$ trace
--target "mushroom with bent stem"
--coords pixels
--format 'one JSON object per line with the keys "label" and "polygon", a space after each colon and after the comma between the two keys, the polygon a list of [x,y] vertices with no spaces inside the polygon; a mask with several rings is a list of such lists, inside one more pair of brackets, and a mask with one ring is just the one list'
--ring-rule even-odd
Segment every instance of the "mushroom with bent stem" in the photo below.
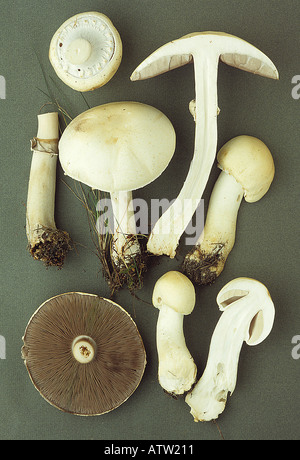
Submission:
{"label": "mushroom with bent stem", "polygon": [[156,282],[153,292],[153,305],[159,309],[159,313],[156,336],[159,363],[158,376],[159,382],[165,391],[173,395],[181,395],[190,390],[196,379],[197,368],[193,359],[187,347],[184,335],[183,326],[184,315],[189,315],[193,311],[195,304],[195,290],[193,285],[189,279],[181,273],[176,271],[170,271],[165,274]]}
{"label": "mushroom with bent stem", "polygon": [[[148,184],[160,176],[168,165],[175,151],[176,141],[175,131],[171,122],[162,112],[151,106],[136,102],[114,102],[95,107],[81,114],[72,121],[64,131],[59,144],[59,159],[65,174],[95,189],[110,193],[111,199],[111,205],[115,222],[114,228],[111,259],[116,270],[124,279],[124,283],[132,282],[133,272],[138,276],[137,285],[140,286],[139,266],[145,265],[136,233],[136,226],[133,214],[132,191]],[[113,223],[109,223],[111,232],[113,228]]]}
{"label": "mushroom with bent stem", "polygon": [[29,250],[34,259],[43,261],[46,266],[56,266],[61,269],[67,254],[72,247],[71,238],[67,232],[57,229],[54,216],[58,146],[59,128],[58,113],[55,112],[38,115],[38,127],[37,136],[31,141],[32,157],[28,187],[26,214],[26,231],[28,242]]}
{"label": "mushroom with bent stem", "polygon": [[206,368],[202,376],[191,392],[186,396],[186,402],[191,408],[191,413],[194,417],[195,422],[215,420],[225,409],[228,393],[232,395],[236,386],[240,351],[244,342],[251,346],[258,345],[268,337],[273,327],[275,315],[275,308],[268,289],[260,282],[250,278],[236,278],[221,289],[217,297],[217,302],[221,311],[223,312],[212,336]]}
{"label": "mushroom with bent stem", "polygon": [[[218,65],[220,60],[227,64],[249,72],[270,78],[278,79],[278,72],[275,66],[268,57],[252,45],[242,39],[225,33],[215,32],[204,32],[190,34],[164,45],[153,53],[135,69],[131,77],[133,81],[149,78],[163,73],[193,61],[195,72],[195,90],[196,94],[195,105],[195,135],[194,154],[187,177],[179,194],[174,202],[163,214],[153,228],[148,243],[148,250],[157,255],[165,254],[174,259],[179,240],[189,223],[201,199],[209,177],[211,169],[215,160],[217,145],[217,116],[219,112],[217,94]],[[191,206],[184,207],[185,200],[190,200]]]}
{"label": "mushroom with bent stem", "polygon": [[274,304],[266,287],[258,281],[248,278],[237,278],[226,285],[219,293],[217,297],[217,302],[222,314],[212,336],[207,364],[202,376],[191,392],[186,397],[186,401],[196,422],[215,420],[225,409],[228,393],[232,395],[236,386],[240,351],[244,342],[251,346],[257,345],[267,338],[273,327],[275,312]]}
{"label": "mushroom with bent stem", "polygon": [[86,12],[74,16],[64,22],[54,35],[50,43],[49,56],[50,61],[55,71],[61,80],[73,89],[82,92],[91,91],[104,85],[110,80],[119,68],[122,58],[122,42],[119,34],[109,18],[103,14],[96,12]]}
{"label": "mushroom with bent stem", "polygon": [[195,246],[186,256],[183,265],[183,271],[194,283],[203,285],[213,283],[223,270],[226,261],[235,243],[237,216],[243,196],[247,202],[253,203],[261,199],[267,192],[274,178],[275,168],[271,152],[263,142],[255,137],[243,135],[234,138],[227,142],[220,150],[217,157],[219,167],[222,171],[215,184],[209,203],[204,229]]}

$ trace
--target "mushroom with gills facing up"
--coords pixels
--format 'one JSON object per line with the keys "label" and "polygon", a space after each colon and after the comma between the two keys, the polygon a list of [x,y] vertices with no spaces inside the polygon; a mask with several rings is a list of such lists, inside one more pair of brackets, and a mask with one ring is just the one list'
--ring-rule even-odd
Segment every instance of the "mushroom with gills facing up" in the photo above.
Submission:
{"label": "mushroom with gills facing up", "polygon": [[218,166],[222,170],[214,186],[209,203],[205,225],[202,233],[194,248],[187,254],[183,263],[183,272],[196,284],[204,285],[213,283],[223,270],[228,256],[233,248],[235,242],[238,213],[243,196],[248,203],[258,202],[268,191],[274,178],[275,168],[272,154],[266,145],[260,140],[251,136],[242,135],[234,138],[227,142],[220,150],[217,156]]}
{"label": "mushroom with gills facing up", "polygon": [[32,157],[29,178],[26,211],[26,233],[28,242],[28,246],[30,253],[34,259],[43,261],[46,266],[54,266],[60,268],[63,266],[66,256],[73,246],[70,235],[65,231],[58,229],[55,222],[55,198],[59,134],[59,128],[58,113],[54,112],[38,115],[38,125],[37,136],[31,142]]}
{"label": "mushroom with gills facing up", "polygon": [[169,271],[159,278],[154,287],[152,304],[159,309],[156,336],[159,365],[158,370],[158,379],[160,384],[164,390],[172,395],[181,395],[189,391],[196,380],[197,368],[195,363],[187,347],[184,335],[183,326],[184,316],[192,313],[195,305],[195,290],[193,285],[189,279],[181,273],[176,271]]}
{"label": "mushroom with gills facing up", "polygon": [[86,293],[73,292],[56,296],[44,302],[34,314],[27,325],[23,339],[22,356],[32,382],[43,398],[53,406],[65,412],[81,416],[92,416],[104,414],[117,408],[131,396],[140,384],[146,365],[146,355],[142,339],[136,325],[128,313],[120,306],[110,300]]}
{"label": "mushroom with gills facing up", "polygon": [[115,224],[109,223],[110,231],[114,226],[111,254],[111,262],[119,277],[124,279],[124,283],[134,288],[141,286],[141,276],[145,262],[136,233],[136,225],[133,213],[132,191],[145,186],[159,177],[168,165],[175,151],[176,143],[176,136],[172,123],[162,112],[151,106],[136,102],[114,102],[95,107],[81,114],[72,121],[64,131],[59,144],[59,159],[65,174],[95,189],[110,193],[112,208]]}
{"label": "mushroom with gills facing up", "polygon": [[[131,77],[132,81],[147,79],[184,65],[193,62],[195,73],[195,90],[196,96],[194,105],[195,131],[194,153],[187,177],[179,194],[172,204],[157,221],[150,235],[147,247],[149,251],[156,255],[164,254],[174,258],[180,238],[190,222],[200,202],[208,180],[215,159],[217,147],[217,118],[219,111],[217,93],[217,87],[218,69],[220,60],[229,65],[255,74],[274,79],[279,79],[278,71],[272,61],[263,53],[248,42],[232,35],[220,32],[202,32],[190,34],[166,44],[154,52],[137,67]],[[184,205],[188,200],[189,206]]]}
{"label": "mushroom with gills facing up", "polygon": [[58,77],[66,84],[73,89],[82,92],[91,91],[105,85],[114,76],[120,65],[122,58],[122,42],[119,34],[109,18],[103,14],[96,12],[88,12],[78,14],[65,21],[54,35],[50,43],[49,56],[50,61]]}
{"label": "mushroom with gills facing up", "polygon": [[222,313],[212,336],[206,368],[202,376],[193,389],[186,397],[186,403],[190,406],[195,422],[202,421],[209,421],[217,419],[224,410],[226,405],[228,394],[232,395],[236,387],[239,357],[243,342],[251,346],[258,345],[268,337],[273,327],[275,315],[274,305],[267,288],[263,284],[256,280],[248,278],[237,278],[228,283],[219,293],[217,297],[217,303]]}

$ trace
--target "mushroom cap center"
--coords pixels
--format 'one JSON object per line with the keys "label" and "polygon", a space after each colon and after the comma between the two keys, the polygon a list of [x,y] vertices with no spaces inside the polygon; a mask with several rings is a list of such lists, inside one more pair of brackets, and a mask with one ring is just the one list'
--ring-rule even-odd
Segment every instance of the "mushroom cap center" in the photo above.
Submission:
{"label": "mushroom cap center", "polygon": [[72,352],[74,357],[79,363],[83,364],[87,364],[91,362],[92,362],[95,357],[96,353],[96,344],[93,339],[87,336],[80,336],[76,338],[75,338],[72,344]]}
{"label": "mushroom cap center", "polygon": [[87,40],[83,38],[80,38],[73,40],[68,47],[67,51],[66,52],[66,57],[69,62],[74,65],[79,65],[84,63],[90,58],[92,51],[92,47],[91,43]]}

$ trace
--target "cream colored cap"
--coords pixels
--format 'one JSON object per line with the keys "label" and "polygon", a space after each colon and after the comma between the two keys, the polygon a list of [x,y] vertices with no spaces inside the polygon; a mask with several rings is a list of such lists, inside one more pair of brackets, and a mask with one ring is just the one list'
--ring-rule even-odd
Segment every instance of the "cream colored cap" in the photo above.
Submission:
{"label": "cream colored cap", "polygon": [[195,289],[193,283],[183,274],[177,271],[169,271],[162,276],[155,284],[153,294],[153,305],[159,309],[164,305],[184,315],[189,315],[194,309],[196,298]]}
{"label": "cream colored cap", "polygon": [[273,180],[275,172],[275,168],[273,158],[271,153],[267,146],[259,139],[251,136],[243,135],[234,138],[227,142],[220,150],[217,155],[218,165],[221,169],[234,177],[238,183],[240,183],[244,190],[244,197],[247,202],[255,202],[261,199],[267,192]]}
{"label": "cream colored cap", "polygon": [[157,178],[168,165],[175,151],[176,137],[173,126],[167,117],[157,109],[151,106],[135,102],[116,102],[95,107],[83,113],[74,119],[64,131],[59,144],[59,158],[65,174],[93,188],[107,192],[130,191],[143,187]]}

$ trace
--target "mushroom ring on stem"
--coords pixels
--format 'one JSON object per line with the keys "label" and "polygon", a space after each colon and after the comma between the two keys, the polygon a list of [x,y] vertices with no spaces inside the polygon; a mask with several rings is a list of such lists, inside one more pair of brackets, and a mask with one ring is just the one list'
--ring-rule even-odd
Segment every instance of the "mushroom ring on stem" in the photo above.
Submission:
{"label": "mushroom ring on stem", "polygon": [[242,135],[234,138],[227,142],[220,150],[217,155],[218,167],[222,170],[214,186],[210,200],[204,229],[195,246],[186,256],[183,265],[183,271],[194,283],[203,285],[213,283],[223,270],[228,256],[234,246],[236,233],[237,217],[243,196],[248,203],[258,202],[268,191],[273,180],[275,172],[273,157],[267,146],[260,140],[251,136]]}
{"label": "mushroom ring on stem", "polygon": [[91,91],[104,85],[114,76],[120,65],[122,58],[122,42],[119,34],[109,18],[103,14],[96,12],[86,12],[74,16],[67,20],[57,31],[54,35],[51,41],[49,53],[49,58],[52,65],[59,78],[72,89],[83,92],[87,91]]}
{"label": "mushroom ring on stem", "polygon": [[[131,77],[132,80],[140,80],[156,76],[190,62],[194,62],[195,78],[195,94],[194,115],[196,127],[195,134],[194,154],[186,180],[177,198],[169,208],[163,214],[154,226],[148,242],[148,251],[158,255],[166,254],[174,259],[180,238],[188,225],[202,197],[215,159],[217,146],[217,116],[219,112],[217,93],[218,64],[220,60],[227,64],[249,72],[270,78],[278,79],[278,71],[272,62],[267,56],[252,45],[242,39],[225,33],[215,32],[201,32],[187,35],[163,46],[153,53],[135,69]],[[185,200],[190,200],[192,206],[184,207]]]}
{"label": "mushroom ring on stem", "polygon": [[193,285],[189,279],[181,273],[176,271],[170,271],[165,274],[156,282],[153,293],[153,305],[159,309],[159,314],[156,333],[159,364],[158,375],[159,383],[166,392],[175,395],[181,395],[190,390],[196,379],[197,372],[197,368],[193,359],[187,347],[184,335],[183,326],[184,315],[188,315],[192,313],[195,305],[195,290]]}
{"label": "mushroom ring on stem", "polygon": [[120,406],[132,395],[139,385],[143,376],[146,364],[146,355],[142,339],[136,325],[128,313],[119,305],[109,300],[91,294],[72,292],[53,297],[42,304],[29,321],[23,339],[22,356],[33,384],[47,402],[62,411],[81,416],[91,416],[104,414]]}
{"label": "mushroom ring on stem", "polygon": [[236,386],[240,351],[244,342],[251,346],[257,345],[267,338],[273,327],[275,315],[275,308],[267,288],[261,283],[253,279],[247,278],[237,278],[226,285],[219,293],[217,297],[217,302],[221,311],[223,312],[212,336],[207,364],[202,376],[191,392],[186,396],[186,402],[191,408],[191,412],[196,422],[215,420],[224,410],[226,405],[228,393],[232,395]]}
{"label": "mushroom ring on stem", "polygon": [[112,209],[115,221],[114,225],[110,222],[110,230],[113,234],[112,257],[116,270],[123,273],[130,272],[130,268],[136,266],[141,252],[136,233],[136,224],[134,216],[132,198],[132,191],[145,186],[159,177],[168,165],[175,151],[176,143],[176,136],[173,126],[168,118],[159,110],[151,106],[136,102],[114,102],[93,108],[81,114],[72,121],[64,131],[59,144],[59,159],[65,174],[95,189],[110,193]]}
{"label": "mushroom ring on stem", "polygon": [[57,229],[54,216],[55,204],[56,177],[57,167],[59,130],[58,113],[55,112],[38,115],[38,127],[37,136],[31,141],[32,157],[28,187],[26,214],[26,231],[28,242],[30,252],[34,259],[43,261],[46,266],[56,266],[61,269],[67,254],[72,247],[71,238],[67,232]]}

